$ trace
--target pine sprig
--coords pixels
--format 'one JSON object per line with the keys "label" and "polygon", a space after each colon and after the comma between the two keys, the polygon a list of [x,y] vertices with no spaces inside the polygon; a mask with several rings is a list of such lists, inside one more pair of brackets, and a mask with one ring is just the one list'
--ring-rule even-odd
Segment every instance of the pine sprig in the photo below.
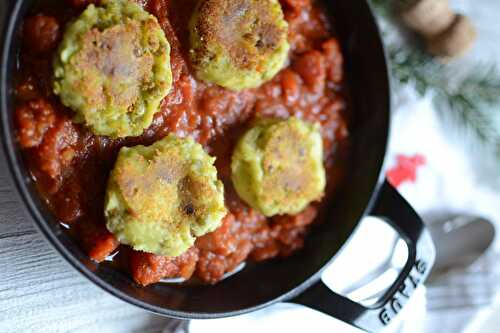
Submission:
{"label": "pine sprig", "polygon": [[482,143],[493,144],[500,144],[500,134],[495,123],[495,113],[492,108],[496,106],[500,106],[500,75],[495,67],[486,68],[486,70],[474,71],[467,76],[453,89],[445,89],[436,90],[435,102],[438,106],[442,105],[452,113],[458,121],[473,132]]}
{"label": "pine sprig", "polygon": [[414,0],[371,0],[372,7],[374,8],[378,16],[382,16],[383,17],[388,18],[392,16],[393,10],[396,7],[404,7],[416,1]]}
{"label": "pine sprig", "polygon": [[[474,66],[474,70],[469,72],[463,77],[457,81],[450,77],[450,67],[442,63],[423,50],[422,46],[408,43],[404,45],[386,40],[387,53],[389,57],[392,75],[395,88],[408,84],[414,87],[420,96],[424,96],[429,93],[433,95],[433,103],[444,118],[452,119],[468,132],[472,133],[480,142],[500,147],[500,134],[495,124],[495,114],[491,109],[495,106],[500,107],[500,74],[496,66],[486,66],[481,64]],[[411,0],[371,0],[372,4],[377,14],[387,20],[391,20],[394,7],[402,5]]]}
{"label": "pine sprig", "polygon": [[460,80],[454,83],[448,76],[446,66],[418,48],[407,45],[398,47],[390,44],[387,49],[391,65],[391,71],[396,87],[408,84],[412,85],[420,96],[424,97],[429,93],[433,95],[433,101],[435,106],[445,118],[451,118],[461,125],[465,125],[466,129],[477,136],[482,143],[497,142],[499,134],[492,119],[493,113],[488,114],[485,109],[496,105],[500,106],[500,74],[494,66],[480,66],[476,68],[487,68],[482,70],[475,69]]}
{"label": "pine sprig", "polygon": [[500,74],[495,66],[491,65],[490,66],[478,65],[474,71],[470,73],[460,84],[457,89],[462,95],[467,96],[468,100],[478,101],[477,104],[496,105],[500,102]]}
{"label": "pine sprig", "polygon": [[430,88],[440,86],[442,79],[436,74],[441,72],[444,66],[440,63],[434,60],[427,54],[419,49],[409,45],[403,45],[397,46],[393,44],[386,45],[390,63],[391,73],[396,82],[396,88],[402,85],[412,84],[420,95],[424,96]]}
{"label": "pine sprig", "polygon": [[391,6],[391,2],[387,0],[371,0],[371,3],[373,8],[379,16],[385,17],[389,16],[390,13],[392,8]]}

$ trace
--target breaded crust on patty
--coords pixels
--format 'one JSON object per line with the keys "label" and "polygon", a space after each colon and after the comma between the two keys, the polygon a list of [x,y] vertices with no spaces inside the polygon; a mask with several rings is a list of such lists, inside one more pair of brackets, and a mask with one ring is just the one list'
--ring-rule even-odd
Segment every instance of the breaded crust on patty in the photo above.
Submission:
{"label": "breaded crust on patty", "polygon": [[286,214],[297,214],[313,201],[321,199],[326,185],[326,180],[323,162],[323,148],[319,125],[307,123],[296,118],[291,118],[287,120],[259,120],[239,141],[232,157],[232,180],[237,192],[242,199],[251,206],[267,216]]}
{"label": "breaded crust on patty", "polygon": [[209,156],[198,143],[189,138],[183,139],[170,135],[149,147],[141,146],[121,149],[108,183],[105,205],[105,213],[108,230],[114,234],[121,243],[131,245],[134,249],[166,256],[177,256],[183,253],[193,245],[196,238],[216,229],[227,212],[224,203],[224,194],[223,185],[217,178],[217,171],[213,164],[216,159]]}
{"label": "breaded crust on patty", "polygon": [[277,0],[201,0],[190,22],[191,38],[191,59],[199,78],[233,90],[238,90],[255,87],[272,78],[284,65],[288,55],[289,45],[287,40],[288,34],[288,25],[284,19],[281,7]]}
{"label": "breaded crust on patty", "polygon": [[95,134],[115,137],[136,136],[141,134],[145,128],[149,127],[162,99],[168,94],[172,83],[172,76],[170,66],[170,47],[156,18],[134,3],[123,0],[103,1],[103,7],[89,6],[74,22],[70,23],[65,32],[64,37],[54,61],[54,92],[61,97],[61,102],[75,111],[75,121],[85,123]]}

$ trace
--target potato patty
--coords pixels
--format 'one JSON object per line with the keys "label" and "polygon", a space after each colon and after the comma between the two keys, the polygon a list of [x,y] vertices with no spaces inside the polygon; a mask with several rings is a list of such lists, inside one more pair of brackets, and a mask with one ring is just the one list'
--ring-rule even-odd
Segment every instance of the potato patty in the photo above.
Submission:
{"label": "potato patty", "polygon": [[251,206],[267,216],[271,216],[283,214],[296,214],[302,211],[311,202],[322,198],[326,182],[325,172],[323,164],[323,148],[319,125],[306,123],[296,118],[291,118],[287,120],[261,120],[242,137],[238,143],[232,158],[232,181],[240,197]]}
{"label": "potato patty", "polygon": [[104,7],[89,6],[66,30],[54,62],[55,79],[54,84],[54,92],[60,96],[62,103],[76,111],[74,121],[87,124],[95,134],[115,137],[136,136],[141,134],[145,128],[149,127],[162,99],[168,94],[172,84],[172,76],[170,66],[170,47],[156,18],[149,14],[136,4],[122,0],[114,1],[103,1]]}
{"label": "potato patty", "polygon": [[167,256],[179,256],[193,245],[196,238],[216,229],[227,212],[224,203],[224,193],[223,184],[217,178],[217,171],[213,164],[215,159],[207,154],[200,145],[189,138],[183,139],[170,135],[149,147],[141,146],[121,149],[108,183],[105,205],[105,213],[108,230],[113,233],[121,243],[131,245],[134,249]]}
{"label": "potato patty", "polygon": [[191,42],[191,59],[199,78],[206,81],[214,83],[232,90],[239,90],[255,87],[272,78],[284,65],[288,55],[289,45],[287,40],[288,32],[288,26],[284,18],[280,3],[276,0],[202,0],[199,4],[190,22]]}

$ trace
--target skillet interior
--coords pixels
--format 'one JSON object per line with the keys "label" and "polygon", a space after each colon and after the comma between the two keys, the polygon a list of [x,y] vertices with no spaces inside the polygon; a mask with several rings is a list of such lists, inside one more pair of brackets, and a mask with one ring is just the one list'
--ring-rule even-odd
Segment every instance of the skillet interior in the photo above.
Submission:
{"label": "skillet interior", "polygon": [[160,314],[183,318],[207,318],[233,315],[260,308],[274,301],[289,298],[301,292],[318,278],[318,273],[325,264],[329,262],[347,240],[362,217],[370,207],[377,185],[385,153],[388,132],[390,101],[386,65],[380,37],[367,3],[363,0],[326,0],[334,19],[334,25],[342,43],[348,83],[351,91],[353,118],[351,132],[352,139],[350,170],[341,193],[331,207],[330,220],[316,228],[306,239],[305,248],[292,257],[282,260],[260,263],[249,267],[214,286],[176,286],[160,284],[144,288],[136,286],[128,276],[109,267],[93,263],[80,248],[62,229],[40,199],[30,180],[14,138],[13,113],[13,78],[19,47],[19,26],[27,11],[36,1],[32,0],[18,1],[14,4],[9,26],[4,34],[5,40],[2,54],[0,90],[3,145],[18,189],[30,215],[44,234],[55,247],[72,265],[100,287],[128,302]]}

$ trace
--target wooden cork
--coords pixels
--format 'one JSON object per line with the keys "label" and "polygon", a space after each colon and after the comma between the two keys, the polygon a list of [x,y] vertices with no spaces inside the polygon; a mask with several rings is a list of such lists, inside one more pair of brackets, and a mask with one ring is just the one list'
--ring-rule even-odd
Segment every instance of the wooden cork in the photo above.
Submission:
{"label": "wooden cork", "polygon": [[471,21],[466,17],[456,13],[450,8],[448,0],[411,0],[409,4],[401,8],[401,16],[404,23],[410,28],[421,35],[425,39],[429,53],[439,57],[444,61],[463,55],[466,51],[470,49],[477,36],[477,32]]}
{"label": "wooden cork", "polygon": [[440,57],[445,60],[463,55],[466,51],[470,49],[477,35],[476,30],[470,19],[462,15],[456,15],[455,19],[451,25],[444,31],[438,35],[428,40],[427,46],[430,53]]}
{"label": "wooden cork", "polygon": [[425,38],[431,38],[444,32],[453,22],[456,15],[449,6],[448,0],[415,0],[402,9],[401,14],[403,20],[406,25],[420,34]]}

